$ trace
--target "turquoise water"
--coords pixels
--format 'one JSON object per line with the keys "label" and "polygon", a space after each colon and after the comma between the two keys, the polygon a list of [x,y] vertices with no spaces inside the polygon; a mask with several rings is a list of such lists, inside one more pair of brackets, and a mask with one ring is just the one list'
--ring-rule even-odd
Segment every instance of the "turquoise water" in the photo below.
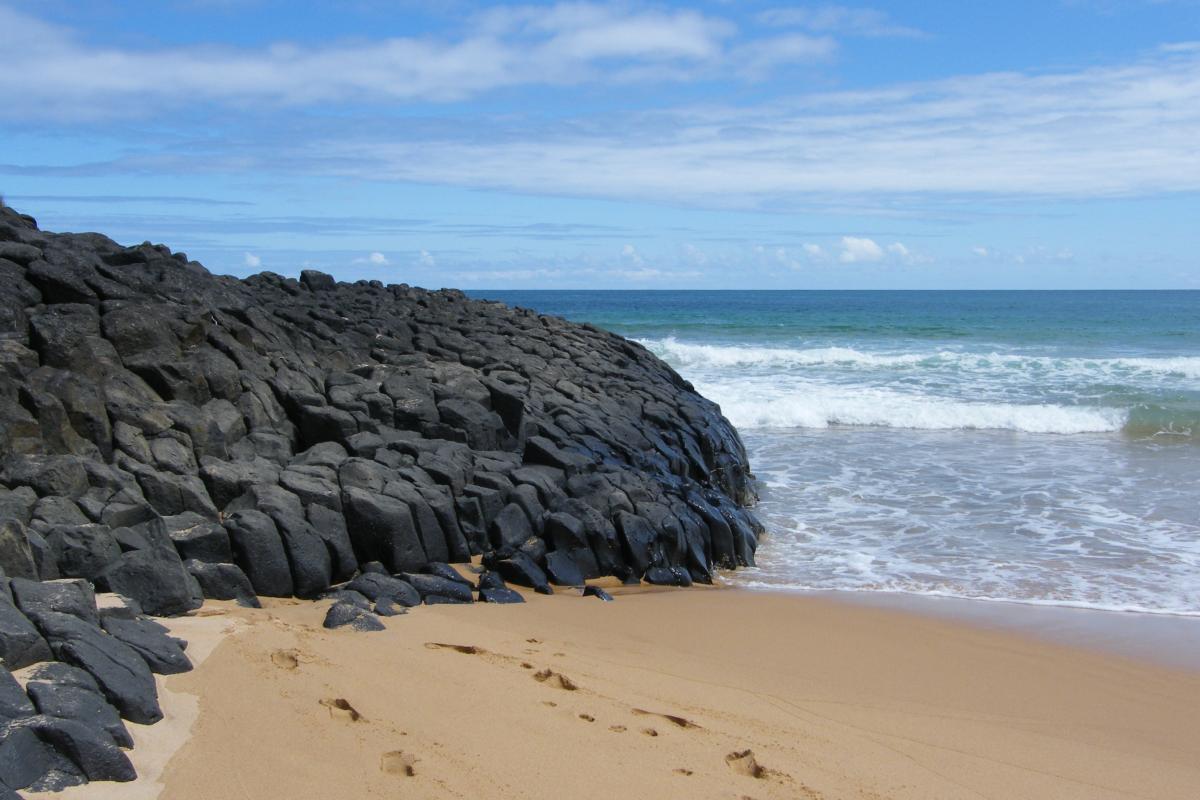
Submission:
{"label": "turquoise water", "polygon": [[642,342],[717,402],[743,435],[762,489],[761,515],[769,528],[756,568],[733,579],[761,587],[900,592],[1200,616],[1200,353],[1200,292],[479,292],[484,296],[605,327]]}

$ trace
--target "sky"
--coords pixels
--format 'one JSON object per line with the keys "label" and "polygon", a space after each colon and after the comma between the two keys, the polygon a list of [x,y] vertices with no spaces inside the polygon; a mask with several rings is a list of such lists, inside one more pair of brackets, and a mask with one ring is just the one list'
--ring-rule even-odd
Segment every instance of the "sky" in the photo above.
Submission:
{"label": "sky", "polygon": [[223,274],[325,270],[339,278],[467,288],[815,289],[1200,288],[1200,0],[903,0],[855,5],[764,2],[573,2],[502,4],[392,0],[304,3],[269,0],[0,0],[0,196],[50,230],[100,230],[122,243],[163,242]]}

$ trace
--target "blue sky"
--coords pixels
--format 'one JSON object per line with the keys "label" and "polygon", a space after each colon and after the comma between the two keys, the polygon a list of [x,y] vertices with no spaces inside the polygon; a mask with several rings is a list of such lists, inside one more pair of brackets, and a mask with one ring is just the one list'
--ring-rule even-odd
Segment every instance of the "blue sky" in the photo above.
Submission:
{"label": "blue sky", "polygon": [[321,268],[343,278],[482,288],[1200,288],[1200,0],[1044,0],[1040,2],[899,2],[846,5],[761,2],[492,4],[387,0],[300,4],[268,0],[0,1],[0,194],[52,230],[100,230],[123,242],[162,241],[227,274]]}

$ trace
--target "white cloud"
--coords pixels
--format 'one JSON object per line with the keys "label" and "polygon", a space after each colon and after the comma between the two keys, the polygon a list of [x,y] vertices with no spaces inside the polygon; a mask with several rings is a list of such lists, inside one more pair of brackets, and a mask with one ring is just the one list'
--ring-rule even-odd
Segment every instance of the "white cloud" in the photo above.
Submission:
{"label": "white cloud", "polygon": [[644,265],[644,260],[641,255],[632,244],[626,244],[622,247],[621,254],[621,258],[623,262],[639,268]]}
{"label": "white cloud", "polygon": [[361,168],[339,167],[337,173],[533,192],[747,206],[777,199],[924,193],[1056,197],[1092,197],[1200,190],[1200,159],[1195,158],[1195,143],[1200,140],[1200,50],[1157,51],[1132,64],[1042,74],[994,73],[900,85],[877,91],[819,93],[786,102],[734,107],[695,107],[599,120],[581,117],[530,134],[505,128],[505,135],[481,142],[479,137],[352,141],[341,135],[311,143],[306,152],[353,163],[369,147],[375,160]]}
{"label": "white cloud", "polygon": [[261,257],[249,252],[244,253],[244,258],[243,262],[245,266],[251,269],[260,269],[262,266],[262,261]]}
{"label": "white cloud", "polygon": [[846,236],[841,239],[842,250],[839,256],[839,261],[848,264],[853,263],[876,262],[883,260],[885,256],[883,248],[870,238],[863,238]]}
{"label": "white cloud", "polygon": [[436,267],[437,263],[436,257],[427,250],[421,249],[416,260],[418,266],[425,268],[432,268]]}
{"label": "white cloud", "polygon": [[903,37],[914,38],[926,36],[923,32],[914,28],[897,24],[884,12],[876,9],[851,7],[836,5],[825,5],[817,7],[793,7],[769,9],[759,13],[756,18],[763,24],[779,27],[797,27],[820,32],[835,32],[870,37]]}
{"label": "white cloud", "polygon": [[972,253],[982,258],[987,258],[990,254],[989,248],[982,246],[974,246],[972,249]]}
{"label": "white cloud", "polygon": [[834,46],[827,38],[793,34],[755,41],[737,37],[737,27],[726,19],[692,10],[647,8],[621,3],[561,2],[551,6],[504,6],[473,17],[456,36],[397,37],[303,45],[278,40],[264,47],[178,46],[157,49],[84,42],[76,32],[0,6],[0,52],[15,52],[36,40],[39,57],[25,60],[19,75],[0,71],[0,101],[13,113],[39,117],[84,119],[152,112],[209,101],[239,106],[436,102],[454,101],[507,87],[689,80],[730,72],[756,77],[775,65],[823,58]]}
{"label": "white cloud", "polygon": [[805,253],[810,259],[820,261],[826,260],[828,257],[824,249],[819,245],[811,243],[805,243],[801,246]]}
{"label": "white cloud", "polygon": [[360,264],[368,264],[372,266],[386,266],[391,263],[386,256],[381,252],[376,251],[370,253],[364,257],[355,259],[353,263]]}

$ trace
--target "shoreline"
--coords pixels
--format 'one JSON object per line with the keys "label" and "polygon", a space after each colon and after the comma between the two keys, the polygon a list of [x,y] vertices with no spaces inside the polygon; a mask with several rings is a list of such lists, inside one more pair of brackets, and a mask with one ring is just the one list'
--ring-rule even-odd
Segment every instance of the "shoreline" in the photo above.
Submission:
{"label": "shoreline", "polygon": [[[168,718],[189,695],[199,710],[181,747],[158,764],[162,785],[136,797],[188,800],[221,796],[314,797],[337,791],[351,796],[514,797],[616,793],[637,796],[930,798],[971,796],[1188,797],[1200,776],[1200,674],[959,620],[832,599],[722,587],[683,590],[613,586],[614,604],[560,592],[551,598],[528,593],[525,606],[424,606],[387,621],[388,631],[366,634],[320,628],[326,602],[268,600],[261,611],[216,602],[180,624],[218,633],[219,642],[193,672],[163,680]],[[90,784],[69,795],[83,800],[130,795],[128,784]],[[140,762],[152,755],[140,747],[130,753],[148,785],[152,774]]]}
{"label": "shoreline", "polygon": [[962,623],[970,626],[1008,632],[1048,642],[1166,667],[1200,672],[1200,616],[1106,609],[1016,601],[915,594],[883,591],[777,589],[758,587],[745,587],[731,581],[726,588],[755,593],[775,593],[829,600],[836,603],[897,611]]}

